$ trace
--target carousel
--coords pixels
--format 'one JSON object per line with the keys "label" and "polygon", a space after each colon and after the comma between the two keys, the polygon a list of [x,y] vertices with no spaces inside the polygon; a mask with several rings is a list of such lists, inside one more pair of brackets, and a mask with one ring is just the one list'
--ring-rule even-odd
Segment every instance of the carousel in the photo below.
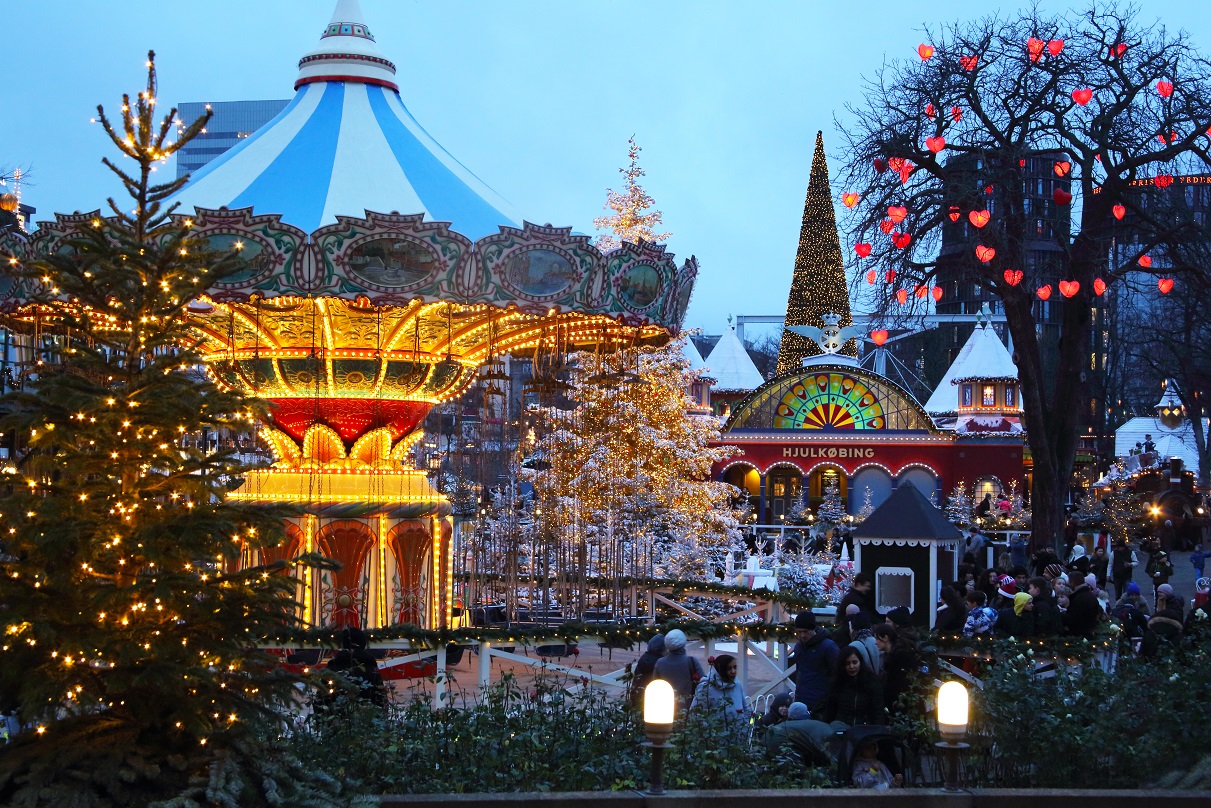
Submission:
{"label": "carousel", "polygon": [[[491,394],[508,355],[534,355],[536,368],[553,366],[540,357],[663,342],[680,328],[698,269],[692,257],[681,266],[659,245],[626,243],[605,255],[570,228],[536,225],[517,218],[501,198],[432,139],[403,105],[394,64],[381,53],[354,0],[340,0],[315,49],[300,59],[294,98],[278,117],[194,174],[177,195],[179,219],[215,249],[239,251],[247,266],[190,306],[191,324],[203,344],[208,371],[221,383],[269,401],[272,415],[259,431],[272,453],[272,463],[249,471],[231,497],[251,502],[296,502],[304,512],[288,524],[289,542],[244,563],[260,563],[316,551],[341,563],[339,571],[304,572],[301,595],[310,624],[378,627],[404,622],[431,628],[449,626],[454,605],[450,504],[412,462],[424,419],[433,406],[457,397],[479,378]],[[38,230],[24,250],[49,250],[98,214],[59,215]],[[540,374],[532,383],[539,389],[561,384]]]}

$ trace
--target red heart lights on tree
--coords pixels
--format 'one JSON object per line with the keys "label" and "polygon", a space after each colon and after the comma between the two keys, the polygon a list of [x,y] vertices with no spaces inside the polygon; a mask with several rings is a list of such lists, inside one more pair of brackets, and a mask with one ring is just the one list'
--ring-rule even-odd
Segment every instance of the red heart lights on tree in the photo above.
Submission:
{"label": "red heart lights on tree", "polygon": [[1052,287],[1049,285],[1045,285],[1038,288],[1036,293],[1039,298],[1044,301],[1048,300],[1052,292]]}
{"label": "red heart lights on tree", "polygon": [[1169,174],[1160,174],[1153,178],[1154,185],[1159,188],[1165,188],[1171,186],[1174,180],[1173,176]]}
{"label": "red heart lights on tree", "polygon": [[895,270],[887,270],[885,274],[885,278],[886,282],[890,284],[894,282],[896,278],[897,274]]}
{"label": "red heart lights on tree", "polygon": [[928,149],[935,154],[938,153],[945,148],[946,144],[945,138],[939,135],[939,136],[930,137],[926,138],[925,142]]}
{"label": "red heart lights on tree", "polygon": [[877,274],[876,270],[872,269],[866,272],[866,280],[868,284],[873,285],[876,280]]}
{"label": "red heart lights on tree", "polygon": [[888,162],[880,158],[874,158],[872,162],[873,166],[877,173],[883,173],[888,167]]}
{"label": "red heart lights on tree", "polygon": [[1150,268],[1152,265],[1152,258],[1147,255],[1142,255],[1138,260],[1139,265],[1144,268]]}
{"label": "red heart lights on tree", "polygon": [[1060,177],[1066,176],[1071,171],[1071,163],[1068,161],[1056,161],[1053,167],[1053,170],[1056,175]]}
{"label": "red heart lights on tree", "polygon": [[916,286],[914,292],[915,296],[919,299],[924,299],[929,290],[929,286],[923,284]]}
{"label": "red heart lights on tree", "polygon": [[960,219],[961,214],[960,210],[958,206],[950,206],[947,214],[949,218],[952,222],[956,222]]}
{"label": "red heart lights on tree", "polygon": [[933,286],[931,292],[931,293],[935,301],[940,301],[943,296],[943,292],[942,288],[938,286]]}
{"label": "red heart lights on tree", "polygon": [[978,57],[974,55],[965,56],[959,57],[959,64],[961,68],[970,71],[974,70],[978,64]]}
{"label": "red heart lights on tree", "polygon": [[1158,289],[1163,294],[1167,294],[1174,288],[1174,280],[1171,278],[1160,278],[1158,281]]}
{"label": "red heart lights on tree", "polygon": [[1053,192],[1053,199],[1057,205],[1065,205],[1065,206],[1071,203],[1073,197],[1072,194],[1060,188],[1056,188]]}
{"label": "red heart lights on tree", "polygon": [[906,304],[908,296],[908,293],[906,289],[901,289],[896,292],[896,298],[898,302],[902,305]]}
{"label": "red heart lights on tree", "polygon": [[877,346],[883,346],[888,338],[888,331],[884,329],[877,329],[870,332],[870,339]]}
{"label": "red heart lights on tree", "polygon": [[895,223],[890,219],[885,219],[881,221],[879,226],[881,231],[886,234],[890,234],[895,227]]}
{"label": "red heart lights on tree", "polygon": [[899,157],[892,157],[888,159],[887,164],[893,171],[899,171],[902,169],[906,162],[905,158]]}
{"label": "red heart lights on tree", "polygon": [[968,218],[971,224],[977,228],[983,228],[990,220],[991,212],[985,209],[978,211],[972,211],[968,214]]}
{"label": "red heart lights on tree", "polygon": [[994,259],[996,252],[994,248],[981,245],[977,245],[975,248],[975,255],[982,263],[989,263]]}
{"label": "red heart lights on tree", "polygon": [[1092,97],[1093,93],[1092,89],[1086,88],[1073,90],[1072,95],[1073,100],[1080,106],[1084,106],[1088,104]]}
{"label": "red heart lights on tree", "polygon": [[912,240],[911,234],[907,233],[893,233],[892,236],[893,243],[897,249],[904,249],[909,246]]}
{"label": "red heart lights on tree", "polygon": [[1071,298],[1079,292],[1080,288],[1079,282],[1074,280],[1073,281],[1061,280],[1058,285],[1060,293],[1066,298]]}
{"label": "red heart lights on tree", "polygon": [[962,112],[961,108],[957,106],[953,106],[951,110],[951,116],[954,121],[957,122],[961,121],[962,117]]}
{"label": "red heart lights on tree", "polygon": [[1109,58],[1113,59],[1117,58],[1121,58],[1128,48],[1128,46],[1124,43],[1120,43],[1109,48]]}
{"label": "red heart lights on tree", "polygon": [[1126,209],[1122,204],[1115,204],[1112,208],[1112,214],[1117,220],[1121,220],[1125,217]]}
{"label": "red heart lights on tree", "polygon": [[1058,56],[1062,50],[1064,45],[1064,40],[1060,39],[1047,41],[1047,49],[1051,56]]}
{"label": "red heart lights on tree", "polygon": [[926,114],[931,120],[936,116],[936,110],[932,103],[928,103],[925,109]]}
{"label": "red heart lights on tree", "polygon": [[935,50],[933,46],[923,43],[918,46],[917,51],[922,61],[928,61],[934,54]]}
{"label": "red heart lights on tree", "polygon": [[847,192],[842,194],[842,201],[845,207],[853,209],[860,200],[860,195],[855,192]]}
{"label": "red heart lights on tree", "polygon": [[1041,57],[1046,46],[1046,44],[1043,40],[1032,37],[1027,40],[1027,49],[1029,56],[1031,62],[1038,62]]}
{"label": "red heart lights on tree", "polygon": [[907,214],[907,209],[903,206],[890,206],[887,210],[887,217],[897,224],[904,220]]}
{"label": "red heart lights on tree", "polygon": [[1101,296],[1106,291],[1107,285],[1103,279],[1099,278],[1095,278],[1093,285],[1094,292],[1097,296]]}
{"label": "red heart lights on tree", "polygon": [[1024,276],[1024,273],[1020,270],[1006,269],[1003,274],[1004,279],[1007,284],[1011,286],[1016,286],[1020,283]]}
{"label": "red heart lights on tree", "polygon": [[899,171],[899,174],[902,184],[906,184],[911,174],[915,168],[914,164],[910,161],[905,160]]}
{"label": "red heart lights on tree", "polygon": [[861,258],[868,257],[871,253],[872,249],[872,245],[868,243],[859,243],[854,246],[856,254]]}
{"label": "red heart lights on tree", "polygon": [[1167,98],[1171,96],[1174,88],[1171,82],[1162,79],[1157,82],[1156,89],[1159,95],[1164,98]]}

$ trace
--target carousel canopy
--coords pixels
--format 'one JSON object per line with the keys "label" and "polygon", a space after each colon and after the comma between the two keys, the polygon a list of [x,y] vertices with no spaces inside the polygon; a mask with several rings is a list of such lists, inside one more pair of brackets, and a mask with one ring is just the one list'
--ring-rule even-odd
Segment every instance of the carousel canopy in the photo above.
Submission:
{"label": "carousel canopy", "polygon": [[300,60],[295,97],[278,117],[194,174],[173,200],[185,208],[253,208],[256,213],[280,213],[282,221],[308,232],[337,221],[337,215],[361,216],[363,211],[423,213],[427,221],[452,222],[452,229],[475,240],[498,231],[500,225],[518,226],[520,221],[508,203],[439,145],[410,114],[398,95],[394,64],[382,56],[355,0],[340,0],[318,46]]}
{"label": "carousel canopy", "polygon": [[926,411],[932,414],[956,413],[959,405],[959,393],[958,386],[959,382],[976,380],[985,381],[1003,380],[1017,382],[1018,372],[1010,354],[994,330],[986,321],[977,325],[925,405]]}

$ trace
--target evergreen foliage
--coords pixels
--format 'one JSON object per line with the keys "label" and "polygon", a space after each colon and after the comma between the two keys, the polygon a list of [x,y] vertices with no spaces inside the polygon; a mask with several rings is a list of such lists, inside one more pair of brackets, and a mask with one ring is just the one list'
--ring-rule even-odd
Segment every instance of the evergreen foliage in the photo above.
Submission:
{"label": "evergreen foliage", "polygon": [[656,229],[662,224],[663,212],[651,208],[655,201],[638,182],[647,173],[639,166],[638,157],[641,150],[633,136],[628,139],[629,149],[629,165],[618,170],[625,176],[624,190],[620,193],[607,188],[607,200],[604,209],[613,211],[612,215],[594,218],[594,225],[597,229],[611,231],[596,238],[595,245],[604,252],[618,248],[624,241],[636,244],[645,241],[653,243],[664,243],[673,235],[667,232],[657,233]]}
{"label": "evergreen foliage", "polygon": [[972,504],[967,488],[966,482],[961,480],[955,486],[947,500],[946,515],[948,520],[957,525],[964,526],[970,523],[972,518]]}
{"label": "evergreen foliage", "polygon": [[839,481],[835,478],[830,478],[830,482],[826,485],[823,499],[816,513],[821,527],[829,527],[839,525],[844,519],[847,514],[839,493]]}

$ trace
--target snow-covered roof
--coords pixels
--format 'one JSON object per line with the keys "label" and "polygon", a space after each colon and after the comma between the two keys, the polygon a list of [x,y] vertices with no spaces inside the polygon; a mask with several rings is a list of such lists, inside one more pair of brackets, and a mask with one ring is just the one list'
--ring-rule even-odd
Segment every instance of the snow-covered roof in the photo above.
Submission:
{"label": "snow-covered roof", "polygon": [[692,339],[685,338],[682,354],[689,363],[689,370],[697,374],[706,368],[706,364]]}
{"label": "snow-covered roof", "polygon": [[1174,429],[1167,428],[1157,417],[1134,417],[1115,431],[1115,456],[1126,457],[1135,449],[1137,443],[1144,444],[1146,436],[1150,434],[1156,447],[1156,456],[1159,463],[1163,464],[1171,457],[1182,458],[1185,469],[1193,472],[1197,475],[1199,471],[1199,462],[1193,427],[1189,419],[1185,419]]}
{"label": "snow-covered roof", "polygon": [[521,221],[503,199],[436,142],[406,108],[397,90],[395,66],[380,52],[355,0],[340,0],[318,46],[301,59],[295,97],[276,118],[195,173],[173,199],[184,213],[195,207],[212,209],[253,207],[255,214],[280,214],[282,221],[309,232],[337,221],[337,215],[359,217],[366,211],[424,214],[426,220],[452,222],[452,229],[473,240],[499,232],[499,225],[519,226]]}
{"label": "snow-covered roof", "polygon": [[1181,409],[1183,405],[1180,397],[1179,390],[1175,380],[1170,378],[1165,380],[1163,384],[1163,390],[1162,397],[1155,406],[1156,410],[1167,409]]}
{"label": "snow-covered roof", "polygon": [[925,410],[931,414],[954,413],[959,407],[959,382],[970,380],[1018,379],[1018,372],[1010,354],[992,327],[987,322],[977,325],[925,405]]}
{"label": "snow-covered roof", "polygon": [[716,381],[712,389],[720,392],[751,391],[761,386],[765,381],[737,336],[733,326],[728,327],[706,359],[707,375]]}

